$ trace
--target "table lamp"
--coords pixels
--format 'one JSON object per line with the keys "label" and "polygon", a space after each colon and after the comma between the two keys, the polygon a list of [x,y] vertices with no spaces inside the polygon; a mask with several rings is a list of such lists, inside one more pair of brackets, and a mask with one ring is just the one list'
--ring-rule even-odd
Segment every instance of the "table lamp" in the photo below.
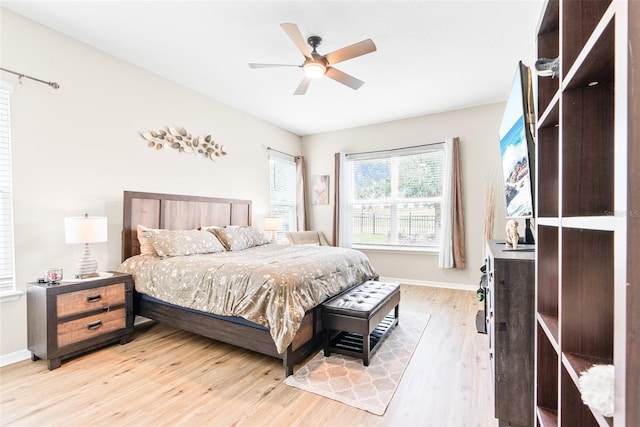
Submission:
{"label": "table lamp", "polygon": [[78,263],[76,278],[85,278],[98,276],[97,272],[97,262],[93,256],[90,249],[89,243],[107,242],[107,217],[90,217],[86,213],[84,217],[65,217],[65,242],[69,244],[84,243],[84,251],[82,256]]}
{"label": "table lamp", "polygon": [[275,242],[275,232],[283,229],[283,220],[282,218],[274,217],[266,217],[265,219],[265,223],[264,230],[267,231],[271,231],[271,242]]}

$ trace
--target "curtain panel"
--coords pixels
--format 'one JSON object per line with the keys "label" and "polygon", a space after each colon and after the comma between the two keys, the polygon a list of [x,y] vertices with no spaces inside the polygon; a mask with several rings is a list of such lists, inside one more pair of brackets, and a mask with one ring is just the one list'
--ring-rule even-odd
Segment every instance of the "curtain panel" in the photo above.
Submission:
{"label": "curtain panel", "polygon": [[336,153],[334,156],[335,160],[334,199],[334,214],[333,243],[335,246],[351,248],[352,243],[352,219],[350,206],[349,193],[350,182],[349,178],[349,163],[346,158],[346,153]]}
{"label": "curtain panel", "polygon": [[305,161],[303,156],[295,156],[296,172],[296,215],[297,231],[305,231],[308,229],[306,199],[307,201],[306,182],[306,168]]}
{"label": "curtain panel", "polygon": [[455,268],[462,269],[466,267],[465,252],[464,229],[462,198],[462,182],[460,166],[459,143],[458,137],[445,140],[445,166],[443,188],[442,216],[441,225],[441,241],[438,264],[440,268]]}

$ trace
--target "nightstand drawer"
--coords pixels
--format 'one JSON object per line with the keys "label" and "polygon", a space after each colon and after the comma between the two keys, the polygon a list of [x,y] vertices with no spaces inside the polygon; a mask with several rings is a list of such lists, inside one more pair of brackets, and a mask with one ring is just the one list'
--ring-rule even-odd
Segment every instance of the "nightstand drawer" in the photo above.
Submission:
{"label": "nightstand drawer", "polygon": [[57,311],[57,317],[60,318],[101,308],[111,307],[117,305],[122,305],[125,301],[125,283],[118,283],[116,284],[77,291],[58,295],[56,299]]}
{"label": "nightstand drawer", "polygon": [[114,331],[125,328],[126,324],[126,313],[124,308],[106,312],[58,324],[57,331],[58,347],[62,347],[71,344],[89,339]]}

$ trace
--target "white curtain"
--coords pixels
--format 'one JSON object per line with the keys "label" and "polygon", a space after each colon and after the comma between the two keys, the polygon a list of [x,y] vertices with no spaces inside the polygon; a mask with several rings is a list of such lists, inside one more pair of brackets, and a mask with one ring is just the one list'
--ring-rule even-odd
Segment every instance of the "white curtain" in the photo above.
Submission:
{"label": "white curtain", "polygon": [[306,170],[304,156],[295,156],[296,172],[296,217],[297,231],[304,231],[308,229],[306,202],[307,197],[306,194]]}
{"label": "white curtain", "polygon": [[453,204],[452,195],[453,165],[453,139],[449,138],[445,140],[444,149],[445,154],[444,165],[444,172],[442,192],[441,219],[441,226],[440,245],[438,265],[441,268],[454,268],[453,245],[453,239],[452,208]]}
{"label": "white curtain", "polygon": [[351,190],[350,186],[351,184],[351,163],[348,159],[346,153],[337,153],[336,156],[336,216],[336,238],[334,242],[337,246],[350,248],[352,245],[352,211],[350,198]]}

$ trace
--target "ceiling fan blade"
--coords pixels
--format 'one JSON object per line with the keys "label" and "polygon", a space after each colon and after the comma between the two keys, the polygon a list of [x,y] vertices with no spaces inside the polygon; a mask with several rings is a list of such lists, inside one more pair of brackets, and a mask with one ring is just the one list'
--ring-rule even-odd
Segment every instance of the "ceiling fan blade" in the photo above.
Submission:
{"label": "ceiling fan blade", "polygon": [[307,44],[302,35],[297,25],[292,23],[282,23],[281,26],[282,28],[289,37],[303,54],[306,58],[311,58],[312,56]]}
{"label": "ceiling fan blade", "polygon": [[333,65],[343,61],[367,54],[377,50],[375,43],[370,38],[337,50],[325,55],[325,57],[329,65]]}
{"label": "ceiling fan blade", "polygon": [[300,65],[286,64],[273,64],[253,63],[248,63],[249,67],[253,69],[262,68],[283,67],[301,67]]}
{"label": "ceiling fan blade", "polygon": [[358,79],[335,68],[331,67],[327,67],[325,74],[328,77],[349,87],[355,90],[359,89],[364,83],[364,82]]}
{"label": "ceiling fan blade", "polygon": [[294,95],[303,95],[305,94],[310,83],[312,79],[305,75],[303,79],[294,93]]}

